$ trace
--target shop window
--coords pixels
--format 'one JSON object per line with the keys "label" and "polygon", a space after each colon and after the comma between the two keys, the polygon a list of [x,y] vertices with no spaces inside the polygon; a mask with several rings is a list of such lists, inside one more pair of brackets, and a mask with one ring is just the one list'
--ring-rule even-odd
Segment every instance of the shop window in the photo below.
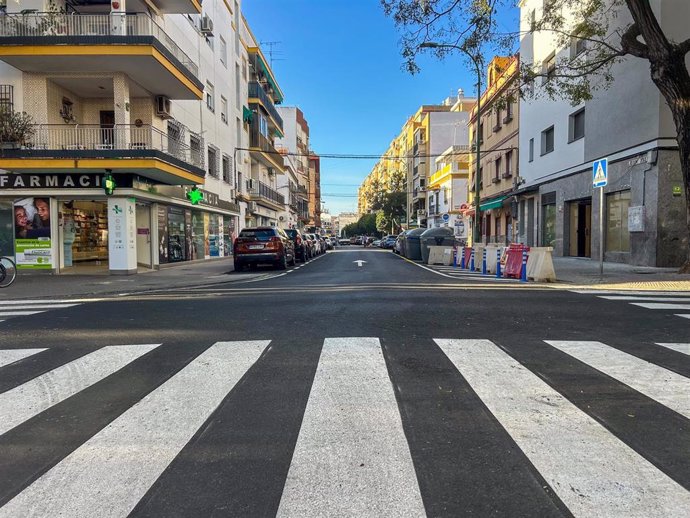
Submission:
{"label": "shop window", "polygon": [[631,195],[630,190],[626,190],[606,195],[606,252],[630,252],[630,235],[628,229],[628,210],[630,205]]}

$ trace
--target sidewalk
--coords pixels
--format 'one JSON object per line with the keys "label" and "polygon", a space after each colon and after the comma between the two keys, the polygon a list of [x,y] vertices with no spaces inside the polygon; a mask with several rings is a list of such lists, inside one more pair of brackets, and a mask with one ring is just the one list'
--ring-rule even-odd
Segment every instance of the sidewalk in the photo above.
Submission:
{"label": "sidewalk", "polygon": [[648,290],[663,291],[690,291],[690,274],[677,274],[678,268],[662,268],[635,266],[620,263],[604,262],[604,278],[600,277],[599,262],[588,258],[560,257],[553,257],[554,268],[558,282],[572,284],[572,288],[593,289]]}
{"label": "sidewalk", "polygon": [[115,293],[133,293],[159,289],[186,287],[250,280],[272,272],[272,270],[261,268],[254,273],[237,276],[226,275],[234,270],[232,257],[196,263],[184,263],[159,270],[144,270],[139,274],[127,276],[109,275],[107,271],[85,274],[46,275],[33,273],[29,274],[20,271],[14,283],[8,288],[0,289],[0,300],[71,297],[95,297]]}

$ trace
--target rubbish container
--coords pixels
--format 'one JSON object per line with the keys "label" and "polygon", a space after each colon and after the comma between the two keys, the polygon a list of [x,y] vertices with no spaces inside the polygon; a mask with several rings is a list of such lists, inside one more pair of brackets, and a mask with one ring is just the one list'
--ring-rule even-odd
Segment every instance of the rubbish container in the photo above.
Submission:
{"label": "rubbish container", "polygon": [[418,228],[413,230],[412,230],[406,235],[405,244],[405,250],[407,258],[413,260],[421,260],[422,256],[420,246],[420,236],[428,229],[424,228]]}
{"label": "rubbish container", "polygon": [[404,257],[406,257],[406,239],[407,235],[410,231],[411,230],[406,230],[399,236],[400,244],[400,255]]}
{"label": "rubbish container", "polygon": [[420,237],[422,261],[428,264],[429,256],[429,246],[446,246],[452,249],[455,243],[454,230],[449,227],[428,228]]}

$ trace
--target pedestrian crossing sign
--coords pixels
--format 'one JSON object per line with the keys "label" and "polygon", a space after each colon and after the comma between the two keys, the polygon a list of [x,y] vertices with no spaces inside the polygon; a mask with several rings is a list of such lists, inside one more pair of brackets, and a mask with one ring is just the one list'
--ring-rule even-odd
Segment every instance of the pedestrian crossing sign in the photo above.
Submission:
{"label": "pedestrian crossing sign", "polygon": [[593,162],[593,187],[598,188],[603,187],[607,185],[608,178],[607,173],[607,166],[608,162],[606,158]]}

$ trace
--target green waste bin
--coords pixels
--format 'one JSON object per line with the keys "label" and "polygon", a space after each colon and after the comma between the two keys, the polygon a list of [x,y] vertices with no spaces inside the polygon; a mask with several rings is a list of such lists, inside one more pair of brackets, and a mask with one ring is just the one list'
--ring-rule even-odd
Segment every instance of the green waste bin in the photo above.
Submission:
{"label": "green waste bin", "polygon": [[428,229],[425,228],[418,228],[410,231],[407,235],[405,241],[405,249],[407,258],[413,260],[418,261],[422,259],[420,244],[420,238],[423,233]]}

